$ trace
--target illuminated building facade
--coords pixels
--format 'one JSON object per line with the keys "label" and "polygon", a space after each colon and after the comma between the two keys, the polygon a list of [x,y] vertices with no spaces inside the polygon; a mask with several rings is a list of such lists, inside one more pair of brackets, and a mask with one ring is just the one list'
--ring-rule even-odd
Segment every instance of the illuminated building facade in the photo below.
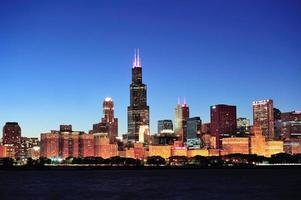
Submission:
{"label": "illuminated building facade", "polygon": [[168,120],[167,119],[163,120],[159,120],[158,123],[158,134],[161,134],[162,131],[171,131],[169,130],[173,131],[173,124],[172,120]]}
{"label": "illuminated building facade", "polygon": [[237,136],[245,136],[250,135],[250,119],[244,118],[237,118]]}
{"label": "illuminated building facade", "polygon": [[172,149],[172,156],[187,156],[187,148],[185,147],[181,147],[173,146]]}
{"label": "illuminated building facade", "polygon": [[283,139],[300,138],[301,138],[301,111],[291,111],[293,112],[289,112],[283,113],[281,115],[281,136]]}
{"label": "illuminated building facade", "polygon": [[149,126],[147,125],[141,125],[139,128],[139,142],[142,143],[147,143],[148,145],[150,138],[150,133]]}
{"label": "illuminated building facade", "polygon": [[201,138],[200,140],[201,130],[202,122],[200,118],[201,117],[192,117],[194,118],[189,118],[187,121],[187,132],[186,143],[188,148],[191,149],[199,149],[201,146]]}
{"label": "illuminated building facade", "polygon": [[271,140],[272,140],[275,138],[274,127],[274,117],[273,104],[273,100],[269,99],[266,100],[256,101],[253,102],[253,125],[257,125],[261,127],[264,135],[266,139]]}
{"label": "illuminated building facade", "polygon": [[284,151],[283,144],[284,146],[283,141],[276,141],[268,140],[270,141],[266,141],[265,148],[265,157],[270,157],[274,154],[283,153]]}
{"label": "illuminated building facade", "polygon": [[219,105],[215,105],[210,107],[210,117],[211,121],[210,125],[211,131],[210,131],[212,135],[216,137],[216,148],[220,149],[222,146],[222,140],[220,140],[224,137],[228,137],[236,134],[237,129],[236,112],[236,106],[220,104]]}
{"label": "illuminated building facade", "polygon": [[187,157],[192,158],[190,157],[199,156],[209,156],[209,151],[206,149],[194,149],[192,150],[187,150]]}
{"label": "illuminated building facade", "polygon": [[29,154],[29,150],[33,148],[34,147],[39,147],[40,145],[39,138],[35,138],[21,137],[20,155],[20,158],[27,158],[32,157]]}
{"label": "illuminated building facade", "polygon": [[262,130],[259,125],[254,125],[252,129],[252,136],[250,138],[250,153],[252,154],[256,154],[262,156],[266,155],[265,154],[265,138],[263,134]]}
{"label": "illuminated building facade", "polygon": [[281,124],[282,126],[281,119],[281,111],[279,109],[275,108],[273,108],[274,120],[274,139],[280,140],[279,139],[281,138]]}
{"label": "illuminated building facade", "polygon": [[168,145],[150,145],[149,148],[148,156],[160,156],[165,159],[167,159],[172,156],[171,151],[172,146]]}
{"label": "illuminated building facade", "polygon": [[167,145],[173,145],[175,141],[179,140],[178,139],[178,138],[174,133],[173,131],[168,132],[163,131],[160,135],[153,135],[152,143],[154,144]]}
{"label": "illuminated building facade", "polygon": [[249,154],[249,138],[247,137],[230,137],[226,138],[223,138],[222,141],[223,151],[221,152],[225,155],[230,154]]}
{"label": "illuminated building facade", "polygon": [[[203,149],[204,148],[206,149],[213,148],[211,144],[211,135],[207,133],[203,133],[201,136],[202,141],[203,145]],[[215,141],[214,144],[215,146]]]}
{"label": "illuminated building facade", "polygon": [[295,154],[301,154],[301,138],[290,138],[285,140],[283,145],[285,153],[292,154],[292,155]]}
{"label": "illuminated building facade", "polygon": [[134,59],[132,69],[132,81],[130,85],[130,106],[128,106],[128,131],[127,135],[125,135],[127,141],[135,142],[139,140],[139,134],[140,126],[145,125],[149,126],[149,107],[147,104],[147,87],[142,81],[142,68],[141,61],[139,53],[139,49],[135,52]]}
{"label": "illuminated building facade", "polygon": [[94,135],[92,134],[81,133],[79,136],[79,156],[83,158],[86,157],[90,157],[94,156]]}
{"label": "illuminated building facade", "polygon": [[93,125],[93,133],[108,133],[109,138],[111,143],[115,142],[118,135],[118,118],[115,118],[114,115],[114,103],[111,97],[106,97],[103,102],[103,117],[101,120],[101,122]]}
{"label": "illuminated building facade", "polygon": [[134,151],[134,158],[137,159],[143,160],[145,157],[145,151],[143,143],[134,143],[134,149],[133,147]]}
{"label": "illuminated building facade", "polygon": [[7,152],[6,146],[2,145],[0,145],[0,158],[8,157],[6,155],[6,150]]}
{"label": "illuminated building facade", "polygon": [[74,131],[72,129],[72,125],[62,125],[60,126],[59,139],[59,154],[60,158],[64,159],[68,157],[78,157],[79,155],[79,136],[81,133],[82,132]]}
{"label": "illuminated building facade", "polygon": [[20,157],[21,149],[21,129],[18,123],[16,122],[7,122],[3,128],[3,144],[6,146],[10,146],[10,148],[13,147],[15,152],[15,156],[14,157],[18,158]]}
{"label": "illuminated building facade", "polygon": [[110,144],[110,140],[107,133],[95,133],[94,136],[94,153],[95,157],[109,158],[111,157],[118,156],[118,148],[117,144]]}
{"label": "illuminated building facade", "polygon": [[184,103],[182,105],[179,100],[175,110],[175,134],[179,137],[179,141],[183,142],[182,143],[186,142],[187,132],[187,121],[189,117],[189,108],[185,100],[184,99]]}
{"label": "illuminated building facade", "polygon": [[59,136],[59,131],[52,131],[49,133],[43,133],[41,134],[40,149],[40,153],[41,157],[45,157],[50,158],[55,157],[59,157],[59,140],[60,134]]}
{"label": "illuminated building facade", "polygon": [[27,152],[28,159],[29,158],[33,158],[31,159],[36,160],[40,158],[40,146],[33,146],[33,147],[28,149]]}

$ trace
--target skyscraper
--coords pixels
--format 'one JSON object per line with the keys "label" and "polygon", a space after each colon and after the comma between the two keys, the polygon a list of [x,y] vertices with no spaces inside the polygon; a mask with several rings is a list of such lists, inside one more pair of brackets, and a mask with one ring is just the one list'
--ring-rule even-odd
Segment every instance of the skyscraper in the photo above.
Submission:
{"label": "skyscraper", "polygon": [[147,87],[142,81],[142,70],[141,59],[139,54],[139,50],[135,51],[132,69],[132,81],[130,85],[130,106],[128,106],[128,133],[126,136],[128,141],[138,141],[139,139],[139,130],[141,125],[148,125],[149,127],[149,107],[147,104]]}
{"label": "skyscraper", "polygon": [[257,126],[261,127],[261,128],[266,139],[271,140],[272,140],[275,138],[274,127],[274,117],[273,104],[273,100],[269,99],[266,100],[256,101],[253,102],[253,125],[257,125]]}
{"label": "skyscraper", "polygon": [[183,142],[182,143],[186,142],[187,128],[187,121],[189,117],[189,108],[186,102],[186,100],[185,99],[183,104],[181,104],[179,100],[176,108],[175,111],[175,134],[179,137],[179,141]]}
{"label": "skyscraper", "polygon": [[237,136],[245,136],[250,134],[250,119],[239,117],[241,118],[237,118]]}
{"label": "skyscraper", "polygon": [[115,140],[118,135],[118,119],[114,117],[114,103],[111,97],[106,97],[103,102],[103,117],[101,120],[101,122],[93,125],[93,133],[107,133],[111,143],[115,141]]}
{"label": "skyscraper", "polygon": [[16,122],[7,122],[3,128],[3,143],[4,145],[13,147],[15,150],[15,156],[18,157],[20,156],[21,144],[21,129],[18,123]]}
{"label": "skyscraper", "polygon": [[301,111],[294,111],[290,112],[286,112],[281,114],[281,118],[282,124],[281,129],[282,133],[282,137],[283,139],[300,138],[301,140]]}
{"label": "skyscraper", "polygon": [[166,130],[171,131],[173,131],[173,124],[172,120],[168,120],[166,119],[164,120],[158,120],[158,134],[161,134],[161,132]]}
{"label": "skyscraper", "polygon": [[219,104],[220,105],[215,105],[210,107],[210,113],[211,123],[210,127],[211,131],[210,131],[212,135],[216,137],[216,148],[221,148],[222,146],[222,137],[231,136],[235,134],[236,134],[237,129],[236,112],[236,106]]}
{"label": "skyscraper", "polygon": [[201,134],[202,121],[201,121],[200,117],[192,117],[194,118],[189,118],[187,121],[187,147],[190,149],[196,148],[200,148],[201,144],[200,136]]}

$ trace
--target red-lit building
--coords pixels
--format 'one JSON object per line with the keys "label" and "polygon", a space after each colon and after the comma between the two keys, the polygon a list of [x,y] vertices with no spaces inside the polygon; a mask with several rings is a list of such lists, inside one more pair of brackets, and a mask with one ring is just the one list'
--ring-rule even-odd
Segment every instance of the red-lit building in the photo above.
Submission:
{"label": "red-lit building", "polygon": [[79,132],[61,132],[60,135],[60,157],[64,159],[68,157],[78,157],[79,155]]}
{"label": "red-lit building", "polygon": [[79,135],[83,133],[84,132],[73,131],[72,129],[72,125],[60,125],[59,140],[59,156],[63,159],[67,158],[68,157],[79,157]]}
{"label": "red-lit building", "polygon": [[269,99],[266,100],[256,101],[253,102],[253,125],[260,126],[263,132],[264,137],[269,140],[273,140],[275,138],[274,125],[274,115],[273,104],[273,100]]}
{"label": "red-lit building", "polygon": [[45,157],[49,158],[54,157],[59,157],[59,140],[60,134],[59,136],[59,131],[52,131],[49,133],[42,133],[41,136],[40,149],[40,153],[41,157]]}
{"label": "red-lit building", "polygon": [[94,151],[95,157],[109,158],[111,157],[118,156],[118,148],[117,144],[110,144],[110,140],[107,133],[95,133],[94,136]]}
{"label": "red-lit building", "polygon": [[145,157],[145,151],[143,143],[134,143],[134,158],[137,159],[143,160]]}
{"label": "red-lit building", "polygon": [[79,139],[79,156],[84,158],[85,157],[90,157],[94,156],[94,135],[92,134],[88,134],[82,133],[84,134],[80,134]]}
{"label": "red-lit building", "polygon": [[2,158],[6,157],[6,147],[4,145],[0,145],[0,158]]}
{"label": "red-lit building", "polygon": [[219,149],[222,147],[222,140],[220,140],[224,137],[228,137],[233,135],[236,134],[237,127],[236,114],[236,106],[219,104],[220,105],[215,105],[210,107],[210,120],[211,118],[210,129],[211,135],[216,137],[216,148]]}

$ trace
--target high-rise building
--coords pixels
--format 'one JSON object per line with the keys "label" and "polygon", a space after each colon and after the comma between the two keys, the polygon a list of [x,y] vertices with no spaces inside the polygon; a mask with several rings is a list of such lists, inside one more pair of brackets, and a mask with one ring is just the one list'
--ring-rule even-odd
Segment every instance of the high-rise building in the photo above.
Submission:
{"label": "high-rise building", "polygon": [[283,139],[300,138],[301,138],[301,111],[293,111],[291,112],[282,113],[281,116],[281,124],[282,122],[281,129],[281,136]]}
{"label": "high-rise building", "polygon": [[139,49],[135,52],[134,59],[132,69],[132,81],[130,85],[130,106],[128,106],[128,132],[126,136],[127,141],[138,141],[139,139],[139,134],[140,126],[143,125],[148,125],[149,127],[149,107],[147,104],[147,87],[142,81],[142,68],[141,61],[139,53]]}
{"label": "high-rise building", "polygon": [[255,125],[260,126],[266,139],[271,140],[272,140],[275,138],[274,127],[274,117],[273,104],[273,100],[269,99],[266,100],[256,101],[253,102],[253,125]]}
{"label": "high-rise building", "polygon": [[236,134],[237,129],[236,112],[236,106],[220,104],[219,105],[215,105],[210,107],[210,117],[211,121],[210,125],[211,131],[210,131],[213,136],[215,136],[216,144],[216,148],[219,148],[218,149],[222,147],[222,138],[225,137],[231,136]]}
{"label": "high-rise building", "polygon": [[273,108],[274,118],[274,139],[280,139],[281,137],[281,111],[279,109],[275,108]]}
{"label": "high-rise building", "polygon": [[167,119],[163,120],[158,120],[158,134],[161,134],[161,132],[172,131],[173,131],[173,124],[172,120],[168,120]]}
{"label": "high-rise building", "polygon": [[29,151],[34,147],[39,147],[40,145],[39,138],[33,138],[35,137],[30,138],[26,137],[21,137],[20,155],[20,158],[28,158],[32,156],[29,155]]}
{"label": "high-rise building", "polygon": [[187,139],[193,139],[199,137],[200,133],[201,135],[202,122],[200,118],[201,117],[192,117],[187,120]]}
{"label": "high-rise building", "polygon": [[107,133],[111,143],[115,142],[118,135],[118,119],[114,117],[114,103],[111,97],[106,97],[103,102],[103,117],[101,120],[101,122],[93,125],[93,133]]}
{"label": "high-rise building", "polygon": [[237,136],[245,136],[250,135],[250,119],[244,118],[237,118]]}
{"label": "high-rise building", "polygon": [[184,102],[182,105],[179,100],[175,110],[175,134],[179,137],[179,141],[183,142],[182,143],[186,142],[187,126],[187,121],[189,117],[189,108],[187,104],[185,99],[184,98]]}
{"label": "high-rise building", "polygon": [[190,149],[196,148],[200,148],[201,146],[201,141],[200,137],[201,133],[202,122],[200,118],[201,117],[192,117],[194,118],[189,118],[187,121],[187,135],[186,139],[187,143],[187,147]]}
{"label": "high-rise building", "polygon": [[15,150],[15,157],[20,157],[21,139],[21,129],[18,123],[16,122],[7,122],[3,128],[3,143],[5,146],[9,146],[14,148]]}

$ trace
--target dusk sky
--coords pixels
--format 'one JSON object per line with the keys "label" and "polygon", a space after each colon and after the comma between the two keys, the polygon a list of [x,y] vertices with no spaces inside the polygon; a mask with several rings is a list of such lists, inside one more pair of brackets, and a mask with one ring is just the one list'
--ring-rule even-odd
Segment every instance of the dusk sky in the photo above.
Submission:
{"label": "dusk sky", "polygon": [[41,132],[59,129],[59,124],[72,124],[75,130],[89,131],[94,123],[99,122],[102,115],[102,100],[109,95],[115,101],[115,114],[119,119],[119,136],[127,131],[127,107],[129,103],[129,85],[131,81],[131,71],[134,48],[140,48],[143,68],[143,81],[148,87],[148,103],[150,107],[151,132],[156,133],[157,119],[173,119],[178,97],[185,98],[190,108],[191,117],[199,115],[204,122],[210,122],[209,107],[215,104],[229,104],[237,106],[238,117],[248,117],[252,120],[252,101],[270,98],[274,100],[274,106],[283,111],[301,110],[301,1],[297,0],[251,0],[205,1],[197,0],[177,1],[173,0],[167,1],[144,0],[138,1],[7,1],[0,0],[0,124],[2,128],[7,121],[19,121],[24,136],[39,136]]}

